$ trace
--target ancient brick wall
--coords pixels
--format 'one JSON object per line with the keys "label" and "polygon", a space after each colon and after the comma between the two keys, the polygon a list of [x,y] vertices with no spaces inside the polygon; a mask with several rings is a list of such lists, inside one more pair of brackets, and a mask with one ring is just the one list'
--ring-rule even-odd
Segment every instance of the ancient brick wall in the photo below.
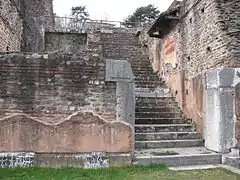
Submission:
{"label": "ancient brick wall", "polygon": [[[132,153],[133,147],[133,132],[132,125],[135,123],[126,115],[125,104],[120,103],[129,100],[129,94],[123,94],[126,90],[124,82],[118,83],[114,81],[107,81],[105,77],[106,71],[106,63],[101,53],[97,48],[90,50],[83,50],[77,54],[45,53],[46,54],[28,53],[13,53],[0,55],[0,148],[0,152],[25,152],[50,153],[85,153],[92,152],[127,153]],[[128,114],[134,117],[134,112],[133,110]],[[126,84],[134,86],[130,82]],[[135,97],[132,97],[132,103]]]}
{"label": "ancient brick wall", "polygon": [[0,119],[17,113],[23,113],[43,121],[51,123],[58,122],[66,118],[77,111],[92,111],[106,119],[113,120],[115,119],[115,109],[116,101],[115,97],[116,89],[116,85],[114,84],[104,82],[105,74],[105,66],[104,61],[100,54],[88,51],[84,51],[77,55],[55,54],[18,54],[0,55],[0,77],[1,81],[0,88],[0,97],[1,101],[0,110]]}
{"label": "ancient brick wall", "polygon": [[73,33],[69,33],[51,32],[46,32],[45,35],[45,51],[50,52],[56,52],[56,51],[72,53],[77,53],[77,52],[82,50],[82,49],[86,48],[87,44],[87,34]]}
{"label": "ancient brick wall", "polygon": [[149,47],[151,60],[154,68],[165,80],[175,96],[186,115],[196,121],[199,129],[203,134],[203,119],[204,115],[203,108],[204,76],[204,72],[217,67],[239,67],[239,43],[239,0],[232,1],[210,0],[201,0],[199,1],[185,0],[181,3],[180,14],[180,21],[170,32],[161,39],[150,39],[150,43]]}
{"label": "ancient brick wall", "polygon": [[22,32],[23,26],[22,19],[20,15],[20,5],[18,1],[6,0],[1,0],[0,3],[0,52],[11,51],[20,51],[22,38]]}
{"label": "ancient brick wall", "polygon": [[228,62],[228,67],[239,67],[240,53],[240,1],[238,0],[225,1],[223,0],[216,0],[219,14],[220,24],[221,30],[224,31],[225,37],[224,37],[227,42],[228,42],[227,46],[228,50],[230,52],[229,56],[230,55],[226,61]]}

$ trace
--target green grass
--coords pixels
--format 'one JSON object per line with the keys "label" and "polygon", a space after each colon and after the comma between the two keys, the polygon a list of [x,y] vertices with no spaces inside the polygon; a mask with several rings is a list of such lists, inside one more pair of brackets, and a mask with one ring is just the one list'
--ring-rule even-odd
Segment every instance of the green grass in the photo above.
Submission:
{"label": "green grass", "polygon": [[219,169],[196,171],[188,171],[178,172],[168,171],[165,166],[154,166],[150,167],[135,167],[113,168],[107,169],[89,170],[69,168],[59,169],[45,169],[37,168],[15,169],[0,169],[0,179],[3,180],[240,180],[240,176],[223,169]]}

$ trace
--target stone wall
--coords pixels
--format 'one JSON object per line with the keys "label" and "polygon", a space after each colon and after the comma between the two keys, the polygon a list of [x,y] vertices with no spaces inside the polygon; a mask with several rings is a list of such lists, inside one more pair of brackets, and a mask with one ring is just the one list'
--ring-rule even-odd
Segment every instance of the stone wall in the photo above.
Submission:
{"label": "stone wall", "polygon": [[239,0],[232,1],[202,0],[199,1],[185,0],[181,3],[180,14],[180,21],[170,32],[161,39],[154,38],[149,40],[151,42],[149,45],[150,52],[149,53],[155,71],[159,73],[160,76],[164,78],[169,87],[171,87],[172,91],[184,112],[187,116],[195,120],[199,129],[203,135],[203,119],[204,115],[203,106],[204,102],[203,101],[205,82],[204,73],[209,70],[218,67],[239,67],[239,32]]}
{"label": "stone wall", "polygon": [[18,2],[19,1],[5,0],[1,0],[0,3],[0,52],[11,51],[20,51],[22,38],[22,34],[23,24],[22,19],[20,15],[20,6]]}
{"label": "stone wall", "polygon": [[221,30],[223,30],[225,35],[224,39],[228,42],[227,46],[228,50],[230,53],[228,58],[227,61],[229,67],[239,67],[240,53],[240,1],[238,0],[225,1],[223,0],[217,0],[219,1],[215,1],[219,4],[217,6],[218,8],[220,23]]}
{"label": "stone wall", "polygon": [[76,53],[80,51],[85,48],[86,48],[87,42],[87,34],[73,33],[68,33],[50,32],[46,32],[45,35],[45,51],[48,52],[59,52]]}
{"label": "stone wall", "polygon": [[[100,49],[92,45],[92,49],[88,50],[84,49],[76,54],[54,53],[12,53],[0,55],[0,99],[1,103],[0,108],[0,152],[31,152],[43,154],[67,153],[69,154],[80,153],[100,152],[111,153],[125,153],[129,155],[128,164],[130,163],[130,156],[133,151],[134,138],[134,90],[133,76],[130,64],[126,61],[104,60]],[[89,41],[90,45],[94,39],[93,36]]]}
{"label": "stone wall", "polygon": [[131,153],[132,149],[132,127],[121,122],[109,122],[102,119],[98,116],[91,113],[83,113],[79,112],[74,114],[62,122],[52,125],[41,122],[24,115],[17,115],[5,118],[0,120],[0,128],[1,132],[0,141],[0,152],[25,152],[48,153],[78,153],[97,152],[120,153]]}
{"label": "stone wall", "polygon": [[1,66],[0,69],[1,80],[0,89],[0,97],[1,101],[0,110],[0,119],[17,113],[23,113],[47,122],[61,121],[77,111],[92,111],[110,120],[115,119],[115,113],[116,99],[115,95],[116,89],[116,85],[112,83],[105,84],[105,63],[101,55],[96,52],[84,51],[77,55],[57,54],[16,54],[0,55],[0,62]]}

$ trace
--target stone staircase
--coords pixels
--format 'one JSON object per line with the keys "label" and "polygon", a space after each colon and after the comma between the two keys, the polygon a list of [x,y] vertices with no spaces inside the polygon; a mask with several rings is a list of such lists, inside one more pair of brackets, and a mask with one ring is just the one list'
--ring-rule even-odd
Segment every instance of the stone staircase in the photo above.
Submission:
{"label": "stone staircase", "polygon": [[[178,108],[177,103],[174,102],[174,98],[170,97],[138,97],[136,100],[135,125],[136,123],[135,146],[136,149],[159,148],[185,147],[194,147],[203,146],[203,141],[200,135],[191,124],[187,124],[187,120],[183,116]],[[162,127],[166,127],[166,125],[172,127],[171,129],[159,129]],[[181,129],[181,127],[185,127],[185,130]],[[151,127],[152,129],[148,128]]]}
{"label": "stone staircase", "polygon": [[146,51],[141,45],[139,40],[133,33],[117,32],[113,30],[111,33],[101,33],[101,39],[104,57],[108,59],[127,60],[131,63],[132,68],[135,78],[136,108],[135,113],[135,160],[134,164],[141,165],[163,164],[167,164],[170,166],[205,165],[210,164],[221,164],[221,155],[209,151],[204,148],[204,142],[201,137],[201,135],[197,132],[194,124],[190,120],[185,118],[174,99],[171,95],[170,91],[156,73],[154,73],[148,58]]}

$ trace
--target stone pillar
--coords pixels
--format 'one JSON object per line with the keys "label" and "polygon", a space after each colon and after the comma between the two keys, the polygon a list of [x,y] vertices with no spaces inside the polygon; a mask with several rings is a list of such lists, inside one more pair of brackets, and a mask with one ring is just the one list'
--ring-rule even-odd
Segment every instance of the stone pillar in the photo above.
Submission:
{"label": "stone pillar", "polygon": [[[134,126],[135,128],[135,101],[134,76],[132,70],[131,65],[128,61],[122,60],[106,60],[106,74],[105,81],[108,82],[116,82],[117,84],[117,88],[116,92],[117,102],[116,113],[117,121],[125,122],[126,123],[132,126],[133,135],[135,131]],[[134,135],[133,137],[133,141],[132,139],[133,145],[133,152],[134,150]]]}
{"label": "stone pillar", "polygon": [[236,141],[235,125],[236,121],[235,110],[235,87],[240,81],[240,79],[237,74],[238,69],[230,68],[221,68],[215,69],[210,71],[206,73],[205,104],[205,125],[204,129],[205,143],[206,148],[213,151],[225,153],[230,151],[230,149],[235,147],[237,142]]}

